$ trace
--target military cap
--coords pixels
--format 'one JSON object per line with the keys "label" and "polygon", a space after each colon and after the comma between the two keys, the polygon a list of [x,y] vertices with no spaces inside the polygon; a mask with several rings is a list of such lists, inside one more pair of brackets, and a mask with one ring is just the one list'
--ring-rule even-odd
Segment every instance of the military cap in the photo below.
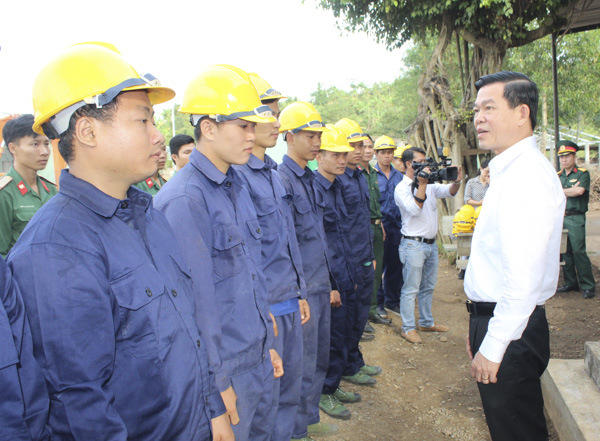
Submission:
{"label": "military cap", "polygon": [[574,142],[566,140],[562,140],[557,143],[557,147],[559,147],[557,155],[559,156],[566,155],[572,153],[576,153],[579,149],[579,147]]}

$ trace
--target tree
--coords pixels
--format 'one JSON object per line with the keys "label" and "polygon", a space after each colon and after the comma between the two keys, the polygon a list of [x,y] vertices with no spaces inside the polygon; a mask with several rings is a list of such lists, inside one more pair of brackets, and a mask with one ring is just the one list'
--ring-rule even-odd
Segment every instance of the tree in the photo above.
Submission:
{"label": "tree", "polygon": [[[173,129],[172,120],[173,109],[164,109],[156,118],[156,126],[165,138],[165,141],[168,146],[170,140],[173,136]],[[189,121],[189,115],[185,114],[179,112],[180,104],[174,104],[175,126],[175,134],[186,134],[193,137],[193,128]]]}
{"label": "tree", "polygon": [[[500,70],[508,49],[522,46],[537,40],[559,29],[567,21],[559,16],[559,11],[572,10],[578,0],[444,0],[321,0],[320,4],[322,8],[331,10],[338,19],[338,26],[348,31],[364,31],[387,45],[390,49],[399,47],[411,39],[424,42],[431,35],[437,36],[437,40],[424,74],[419,78],[418,91],[421,98],[417,116],[411,128],[413,142],[426,150],[429,155],[437,158],[437,148],[444,146],[450,147],[454,162],[464,164],[467,174],[474,175],[477,164],[474,156],[466,155],[476,150],[477,142],[471,122],[471,107],[475,92],[474,83],[480,76]],[[459,62],[462,98],[460,107],[454,105],[452,81],[444,64],[444,54],[455,38]],[[450,213],[450,207],[442,206],[442,213]]]}

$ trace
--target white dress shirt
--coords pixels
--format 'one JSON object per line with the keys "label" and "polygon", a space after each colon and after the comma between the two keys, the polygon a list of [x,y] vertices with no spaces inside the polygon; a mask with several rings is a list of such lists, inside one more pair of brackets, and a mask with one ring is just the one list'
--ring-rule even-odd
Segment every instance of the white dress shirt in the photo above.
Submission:
{"label": "white dress shirt", "polygon": [[[452,184],[427,184],[426,191],[426,198],[422,208],[417,204],[411,191],[412,184],[413,180],[405,175],[403,179],[396,187],[394,193],[395,202],[398,206],[401,212],[402,224],[401,233],[406,236],[414,236],[432,239],[436,237],[438,229],[437,198],[441,198],[454,197],[450,193],[449,189]],[[413,193],[416,194],[417,188]]]}
{"label": "white dress shirt", "polygon": [[500,363],[510,342],[520,338],[536,305],[542,305],[555,293],[559,275],[559,253],[566,199],[556,172],[549,161],[538,149],[533,136],[522,140],[495,157],[490,163],[490,183],[474,233],[464,287],[469,300],[480,302],[497,302],[487,333],[479,350],[484,357],[493,362]]}

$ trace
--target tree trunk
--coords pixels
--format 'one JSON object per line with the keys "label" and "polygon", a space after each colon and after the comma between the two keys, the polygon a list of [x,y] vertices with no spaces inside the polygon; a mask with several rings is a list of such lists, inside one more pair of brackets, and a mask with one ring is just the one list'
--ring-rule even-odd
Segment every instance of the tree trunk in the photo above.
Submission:
{"label": "tree trunk", "polygon": [[[438,211],[440,216],[453,215],[463,202],[466,179],[476,176],[478,167],[477,155],[462,156],[464,151],[478,148],[477,138],[472,120],[472,106],[476,93],[474,84],[481,76],[501,70],[502,62],[507,50],[505,42],[479,41],[480,46],[474,46],[471,55],[470,65],[467,59],[469,50],[463,51],[465,68],[468,66],[463,91],[463,100],[460,108],[454,107],[449,81],[444,72],[443,57],[445,50],[452,41],[452,37],[455,31],[452,19],[445,16],[440,28],[438,40],[426,72],[419,78],[418,91],[421,101],[418,107],[418,115],[410,130],[411,143],[424,149],[427,156],[439,161],[438,150],[447,146],[454,165],[463,167],[463,184],[455,197],[447,200],[438,200]],[[448,243],[450,238],[440,236],[442,243]]]}

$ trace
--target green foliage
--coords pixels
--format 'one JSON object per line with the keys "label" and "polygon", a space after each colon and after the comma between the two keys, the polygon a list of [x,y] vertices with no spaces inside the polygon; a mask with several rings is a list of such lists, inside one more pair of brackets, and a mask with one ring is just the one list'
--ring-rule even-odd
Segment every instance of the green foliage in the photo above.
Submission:
{"label": "green foliage", "polygon": [[[587,132],[600,133],[600,80],[599,68],[600,52],[600,29],[581,33],[566,35],[559,39],[557,47],[559,104],[561,125],[576,127],[581,121],[581,129]],[[548,112],[549,124],[553,125],[552,59],[551,46],[551,37],[547,36],[530,44],[525,47],[512,49],[507,54],[503,68],[523,72],[532,78],[537,84],[541,93],[546,95],[548,102]],[[541,123],[541,105],[538,115]]]}
{"label": "green foliage", "polygon": [[[156,126],[165,138],[166,144],[168,145],[170,140],[173,136],[172,115],[172,110],[170,109],[165,109],[159,114],[155,116]],[[189,115],[180,113],[179,111],[180,105],[178,104],[174,104],[175,108],[175,134],[186,134],[193,137],[193,128],[189,121]]]}
{"label": "green foliage", "polygon": [[339,20],[337,25],[349,31],[365,31],[391,49],[399,47],[412,39],[425,40],[429,35],[436,34],[442,21],[450,21],[459,30],[468,32],[477,38],[495,42],[502,41],[509,47],[521,45],[520,40],[526,38],[529,32],[545,25],[558,21],[557,12],[568,4],[569,0],[422,0],[321,0],[320,4],[322,8],[331,10]]}

